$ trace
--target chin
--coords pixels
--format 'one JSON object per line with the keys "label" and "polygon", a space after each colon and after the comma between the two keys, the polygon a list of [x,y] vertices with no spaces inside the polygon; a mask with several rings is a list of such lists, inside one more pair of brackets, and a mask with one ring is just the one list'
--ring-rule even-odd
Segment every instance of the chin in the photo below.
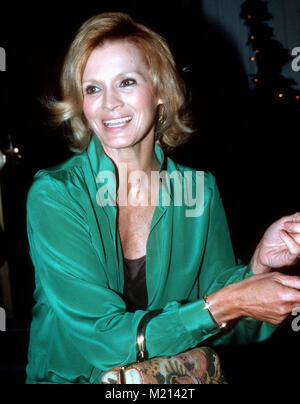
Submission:
{"label": "chin", "polygon": [[106,137],[99,136],[101,142],[107,147],[114,149],[119,149],[128,147],[132,146],[137,142],[133,140],[133,139],[126,136],[122,137],[120,136],[116,137],[110,136],[104,136]]}

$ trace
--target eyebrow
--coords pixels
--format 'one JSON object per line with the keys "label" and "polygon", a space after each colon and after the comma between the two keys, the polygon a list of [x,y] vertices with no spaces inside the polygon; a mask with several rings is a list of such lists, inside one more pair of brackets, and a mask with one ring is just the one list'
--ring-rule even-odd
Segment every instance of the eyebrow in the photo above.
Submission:
{"label": "eyebrow", "polygon": [[[144,75],[141,71],[132,71],[128,72],[124,72],[120,73],[116,76],[116,78],[124,76],[127,76],[131,74],[137,74],[139,75],[144,79],[142,80],[146,81],[146,79]],[[87,83],[93,82],[97,83],[101,83],[96,79],[91,78],[91,79],[86,80],[82,81],[82,84]]]}

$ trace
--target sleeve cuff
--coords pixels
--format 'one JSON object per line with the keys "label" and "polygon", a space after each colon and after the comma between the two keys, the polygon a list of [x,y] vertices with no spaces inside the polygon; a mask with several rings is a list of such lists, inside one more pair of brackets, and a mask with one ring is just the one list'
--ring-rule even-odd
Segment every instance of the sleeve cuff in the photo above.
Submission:
{"label": "sleeve cuff", "polygon": [[[209,314],[205,307],[204,299],[199,300],[183,305],[179,308],[179,317],[187,331],[190,333],[195,340],[200,342],[204,339],[208,338],[220,333],[220,329],[216,325]],[[241,267],[240,270],[236,272],[236,280],[231,279],[231,282],[235,281],[236,282],[253,276],[251,262],[246,266]]]}
{"label": "sleeve cuff", "polygon": [[192,335],[194,339],[200,341],[204,339],[208,338],[220,332],[220,330],[213,321],[207,310],[205,308],[205,304],[202,299],[191,303],[186,304],[180,307],[179,312],[179,316],[181,320],[188,332]]}

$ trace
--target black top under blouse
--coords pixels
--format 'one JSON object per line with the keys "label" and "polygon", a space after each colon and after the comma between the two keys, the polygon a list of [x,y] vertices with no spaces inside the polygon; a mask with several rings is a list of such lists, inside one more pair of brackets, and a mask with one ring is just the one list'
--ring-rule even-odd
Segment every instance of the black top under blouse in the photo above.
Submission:
{"label": "black top under blouse", "polygon": [[138,310],[146,310],[148,305],[148,298],[146,280],[146,255],[137,259],[130,259],[124,258],[124,285],[123,298],[127,305],[127,311],[134,312]]}

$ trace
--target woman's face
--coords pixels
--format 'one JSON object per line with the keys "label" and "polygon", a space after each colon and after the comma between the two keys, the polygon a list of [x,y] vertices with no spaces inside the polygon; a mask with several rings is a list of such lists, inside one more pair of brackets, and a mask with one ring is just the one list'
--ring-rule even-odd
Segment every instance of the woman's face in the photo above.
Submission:
{"label": "woman's face", "polygon": [[82,82],[84,98],[83,110],[89,125],[102,142],[109,148],[123,148],[132,146],[139,142],[147,136],[154,136],[157,111],[157,106],[162,102],[154,96],[152,82],[150,78],[147,65],[142,53],[139,48],[129,42],[120,40],[106,43],[92,52],[87,62],[83,75]]}

